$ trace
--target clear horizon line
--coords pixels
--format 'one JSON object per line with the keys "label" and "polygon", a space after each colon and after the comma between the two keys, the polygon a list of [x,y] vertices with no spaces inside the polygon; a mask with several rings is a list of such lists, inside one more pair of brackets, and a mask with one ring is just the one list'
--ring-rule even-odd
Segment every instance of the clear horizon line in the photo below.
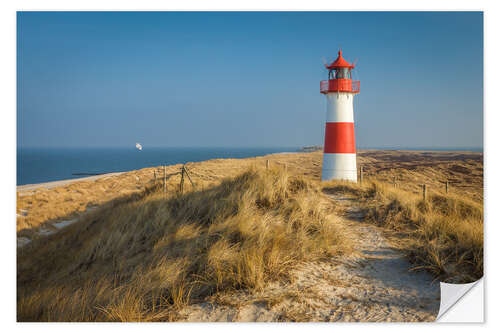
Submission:
{"label": "clear horizon line", "polygon": [[[295,146],[262,146],[258,145],[252,146],[220,146],[216,145],[210,146],[170,146],[154,145],[146,146],[142,143],[143,147],[156,148],[266,148],[270,149],[275,148],[291,148],[316,147],[321,147],[324,145],[318,144],[305,145]],[[408,148],[433,148],[438,149],[453,148],[455,149],[460,148],[464,148],[483,149],[484,146],[422,146],[417,145],[413,146],[409,145],[394,146],[390,145],[374,145],[372,146],[357,146],[356,149],[379,149],[383,148],[392,149],[399,148],[403,149]],[[128,145],[118,146],[16,146],[17,149],[41,148],[46,149],[61,149],[84,148],[128,148],[135,149],[136,146]]]}

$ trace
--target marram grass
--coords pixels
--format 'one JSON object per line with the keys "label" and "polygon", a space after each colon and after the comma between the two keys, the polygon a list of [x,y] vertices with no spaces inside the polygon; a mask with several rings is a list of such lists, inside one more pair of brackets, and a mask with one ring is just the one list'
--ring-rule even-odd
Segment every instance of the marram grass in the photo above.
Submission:
{"label": "marram grass", "polygon": [[351,247],[332,211],[332,205],[314,182],[298,177],[290,178],[284,169],[250,169],[238,176],[225,180],[218,185],[180,195],[165,196],[161,190],[150,190],[142,196],[109,204],[90,214],[81,221],[46,239],[36,240],[18,252],[17,316],[19,321],[161,321],[176,320],[178,311],[187,305],[203,301],[207,297],[237,289],[260,290],[270,281],[287,280],[291,269],[302,262],[318,260],[351,251]]}

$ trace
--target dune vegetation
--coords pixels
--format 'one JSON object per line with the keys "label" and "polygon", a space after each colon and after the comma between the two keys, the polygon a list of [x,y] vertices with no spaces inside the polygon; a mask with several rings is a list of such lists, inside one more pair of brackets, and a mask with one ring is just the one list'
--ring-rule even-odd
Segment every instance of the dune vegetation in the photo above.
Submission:
{"label": "dune vegetation", "polygon": [[[48,188],[40,187],[28,189],[17,188],[17,233],[19,237],[36,238],[40,228],[54,230],[53,224],[62,221],[72,220],[78,218],[96,207],[119,198],[126,198],[135,193],[142,193],[157,178],[161,180],[164,172],[168,175],[177,174],[167,179],[167,189],[172,192],[179,188],[180,177],[179,173],[181,164],[162,167],[156,167],[130,171],[114,176],[104,176],[96,180],[81,179],[77,182],[66,185]],[[358,151],[358,166],[364,166],[365,178],[391,183],[395,180],[400,188],[411,192],[420,193],[420,184],[427,183],[430,192],[443,193],[445,180],[450,180],[450,191],[482,203],[483,197],[483,161],[482,153],[463,152],[421,152],[385,151]],[[237,175],[252,165],[265,166],[268,159],[273,166],[286,166],[290,175],[302,176],[308,179],[316,181],[320,179],[322,160],[322,152],[278,154],[241,159],[218,159],[187,163],[196,184],[207,186],[217,184],[225,177]],[[191,187],[188,182],[185,187]]]}
{"label": "dune vegetation", "polygon": [[[17,235],[31,239],[26,245],[17,247],[17,315],[19,321],[163,321],[182,320],[182,310],[193,304],[211,302],[239,292],[263,293],[274,281],[287,285],[295,268],[333,258],[342,260],[358,252],[353,243],[354,235],[344,222],[341,207],[331,196],[352,197],[352,203],[361,209],[363,223],[372,223],[382,230],[391,244],[406,254],[414,269],[431,272],[437,281],[461,283],[474,281],[483,276],[483,192],[482,153],[366,151],[358,155],[358,164],[366,166],[363,184],[340,182],[320,182],[321,153],[280,154],[246,159],[222,159],[190,163],[189,168],[196,186],[186,183],[184,194],[179,193],[180,174],[170,177],[163,192],[162,167],[137,170],[92,181],[86,180],[55,188],[18,191]],[[42,228],[53,228],[53,222],[70,219],[78,221],[47,236],[38,232]],[[430,186],[426,201],[422,200],[421,183]],[[166,167],[166,174],[179,172],[180,165]],[[446,194],[443,183],[450,179],[450,191]],[[272,167],[266,170],[267,159]],[[301,315],[298,320],[308,320]]]}
{"label": "dune vegetation", "polygon": [[397,247],[406,252],[415,269],[423,269],[431,272],[439,281],[453,283],[466,283],[475,281],[483,276],[483,204],[454,194],[447,194],[431,193],[425,201],[421,194],[416,194],[376,180],[371,180],[362,184],[358,184],[342,182],[332,182],[324,184],[324,190],[328,193],[342,193],[355,197],[365,212],[364,221],[374,223],[391,231],[390,238]]}
{"label": "dune vegetation", "polygon": [[223,180],[220,184],[182,194],[176,193],[167,196],[161,190],[161,186],[151,187],[142,194],[128,200],[116,200],[85,216],[83,220],[64,229],[58,233],[42,239],[37,239],[18,251],[18,321],[153,321],[176,320],[177,311],[187,304],[199,302],[212,295],[237,289],[260,290],[270,281],[288,279],[290,270],[301,262],[310,262],[352,251],[349,241],[344,237],[341,226],[336,223],[332,204],[321,191],[318,184],[300,177],[291,177],[281,168],[263,169],[254,167],[236,177]]}

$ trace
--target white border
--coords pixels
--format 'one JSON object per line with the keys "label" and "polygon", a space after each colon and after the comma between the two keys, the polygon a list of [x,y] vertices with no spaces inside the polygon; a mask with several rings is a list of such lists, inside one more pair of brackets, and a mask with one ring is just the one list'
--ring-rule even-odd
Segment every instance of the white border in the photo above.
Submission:
{"label": "white border", "polygon": [[[482,323],[484,320],[484,278],[469,284],[456,285],[452,284],[440,283],[441,291],[441,304],[437,320],[438,322],[447,323]],[[448,299],[443,301],[443,292],[447,290],[453,294],[448,293]]]}
{"label": "white border", "polygon": [[48,0],[44,1],[6,1],[0,4],[0,34],[3,47],[0,53],[0,67],[2,127],[0,131],[3,147],[2,172],[2,186],[1,199],[2,223],[9,224],[8,231],[2,234],[3,271],[2,278],[2,307],[0,311],[4,330],[31,330],[56,332],[61,331],[115,330],[126,331],[141,329],[164,331],[169,330],[196,331],[203,330],[232,331],[236,329],[246,331],[283,329],[300,332],[310,329],[329,330],[339,329],[364,331],[369,327],[370,331],[401,331],[403,325],[405,331],[438,330],[451,328],[455,331],[471,332],[479,329],[498,325],[500,319],[495,314],[499,309],[492,304],[498,302],[493,295],[500,295],[498,283],[487,283],[486,316],[487,325],[465,325],[447,324],[386,325],[362,324],[358,325],[340,324],[267,324],[263,325],[253,324],[228,325],[224,324],[206,324],[202,325],[190,324],[147,325],[127,324],[15,324],[15,285],[16,281],[14,224],[10,225],[11,221],[15,221],[15,208],[16,114],[16,64],[16,10],[364,10],[368,11],[399,10],[485,10],[484,18],[485,26],[485,98],[484,102],[485,166],[485,217],[486,223],[485,238],[486,281],[498,281],[498,266],[488,260],[491,253],[500,253],[499,242],[491,241],[494,237],[498,237],[500,216],[494,208],[500,185],[498,173],[493,170],[500,170],[498,155],[494,149],[490,149],[498,139],[498,116],[500,108],[496,99],[496,88],[498,84],[500,55],[498,51],[498,36],[500,18],[495,1],[448,1],[430,0],[409,2],[380,0],[375,2],[364,0],[336,2],[330,1],[284,1],[258,0],[241,2],[214,0],[209,2],[197,1],[112,1],[81,0],[77,1]]}

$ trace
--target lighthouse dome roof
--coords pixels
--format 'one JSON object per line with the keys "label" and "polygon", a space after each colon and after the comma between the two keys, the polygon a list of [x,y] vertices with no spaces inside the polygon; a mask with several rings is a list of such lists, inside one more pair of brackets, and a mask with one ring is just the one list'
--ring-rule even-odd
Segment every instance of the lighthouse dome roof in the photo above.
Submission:
{"label": "lighthouse dome roof", "polygon": [[342,56],[342,52],[343,51],[339,50],[337,59],[329,65],[326,66],[327,69],[342,68],[354,68],[354,65],[351,64],[345,60]]}

